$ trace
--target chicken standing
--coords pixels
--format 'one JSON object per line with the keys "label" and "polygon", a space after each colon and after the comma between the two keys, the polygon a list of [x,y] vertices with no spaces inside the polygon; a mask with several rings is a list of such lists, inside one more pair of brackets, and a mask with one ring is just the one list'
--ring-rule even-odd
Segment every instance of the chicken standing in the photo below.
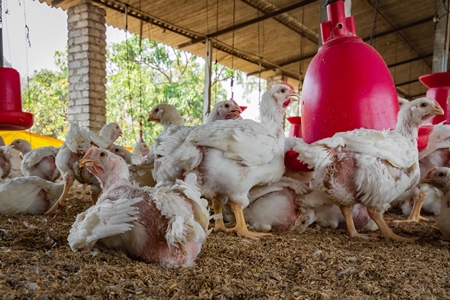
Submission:
{"label": "chicken standing", "polygon": [[269,234],[248,231],[243,213],[243,209],[249,204],[248,192],[253,186],[273,183],[281,178],[284,172],[284,141],[283,118],[286,109],[293,100],[298,100],[298,95],[292,86],[284,83],[276,85],[263,94],[260,108],[261,114],[261,123],[250,120],[225,120],[209,123],[193,128],[182,144],[179,140],[169,139],[165,140],[156,150],[156,155],[160,155],[157,171],[157,181],[168,182],[173,182],[191,172],[197,175],[199,187],[205,197],[212,200],[215,215],[221,215],[223,202],[229,202],[236,219],[236,227],[226,229],[222,218],[216,220],[215,229],[234,232],[243,237],[256,238]]}
{"label": "chicken standing", "polygon": [[33,149],[32,150],[31,145],[28,141],[21,139],[16,139],[12,141],[11,146],[22,153],[23,157],[21,164],[21,170],[24,176],[37,176],[42,178],[53,182],[61,177],[60,171],[57,169],[55,161],[58,150],[59,149],[52,146],[41,147]]}
{"label": "chicken standing", "polygon": [[[163,180],[163,178],[158,177],[157,167],[158,168],[160,159],[162,154],[155,156],[155,152],[159,145],[167,139],[171,139],[171,143],[181,145],[189,134],[195,127],[191,126],[183,126],[184,121],[176,108],[171,105],[165,104],[157,104],[151,111],[148,117],[148,121],[154,121],[161,124],[163,127],[163,132],[155,139],[151,145],[147,160],[151,165],[153,178],[158,182]],[[238,104],[234,101],[228,100],[218,102],[214,105],[208,117],[207,122],[213,122],[219,120],[224,120],[243,119],[240,115],[242,111]],[[178,179],[182,179],[181,177],[177,177]]]}
{"label": "chicken standing", "polygon": [[[395,222],[418,222],[421,220],[429,220],[420,214],[422,208],[429,213],[439,214],[440,208],[440,204],[441,192],[435,188],[425,185],[419,183],[415,188],[410,191],[403,194],[397,199],[393,205],[401,207],[404,214],[410,214],[406,220],[395,220]],[[426,148],[419,152],[419,162],[421,178],[425,176],[428,172],[430,170],[435,167],[450,167],[450,125],[442,124],[433,125],[433,129],[429,136],[429,140]]]}
{"label": "chicken standing", "polygon": [[27,177],[19,177],[0,181],[0,213],[38,214],[42,214],[54,205],[63,192],[64,184],[51,182],[36,176],[29,176]]}
{"label": "chicken standing", "polygon": [[421,183],[428,184],[439,189],[443,194],[441,198],[441,209],[440,213],[438,217],[438,227],[443,236],[443,240],[450,241],[450,168],[446,167],[437,167],[430,170],[424,178],[422,178]]}
{"label": "chicken standing", "polygon": [[56,203],[46,213],[48,214],[57,212],[60,207],[64,207],[67,214],[68,209],[66,201],[67,195],[75,180],[82,184],[88,184],[91,188],[91,196],[94,203],[96,202],[101,192],[101,187],[96,177],[87,170],[79,166],[79,162],[91,145],[91,143],[100,147],[105,148],[110,145],[109,141],[94,133],[86,129],[81,127],[75,122],[70,122],[69,129],[64,142],[57,153],[56,160],[56,165],[62,176],[65,185],[63,193]]}
{"label": "chicken standing", "polygon": [[192,266],[207,236],[208,213],[206,200],[200,198],[200,192],[195,186],[195,178],[190,177],[186,178],[186,182],[178,181],[172,185],[160,185],[154,188],[141,188],[131,185],[128,179],[128,169],[126,163],[119,157],[106,150],[92,147],[79,163],[96,176],[101,183],[104,192],[97,203],[85,212],[78,215],[67,239],[72,250],[85,249],[91,248],[96,242],[104,247],[123,251],[133,258],[162,266],[167,268]]}
{"label": "chicken standing", "polygon": [[361,203],[366,206],[370,216],[378,226],[382,237],[403,241],[412,241],[413,239],[402,237],[393,233],[384,220],[382,215],[389,206],[391,202],[404,192],[417,184],[420,178],[417,144],[418,129],[421,124],[435,115],[444,114],[443,110],[435,100],[425,98],[421,98],[402,105],[398,115],[398,121],[394,130],[386,130],[382,131],[363,129],[337,133],[332,137],[317,141],[309,145],[299,139],[294,149],[299,155],[298,159],[306,163],[315,170],[312,182],[312,187],[315,191],[323,193],[323,198],[339,206],[345,219],[349,236],[354,237],[369,238],[368,235],[359,234],[356,230],[352,218],[353,206],[357,203]]}

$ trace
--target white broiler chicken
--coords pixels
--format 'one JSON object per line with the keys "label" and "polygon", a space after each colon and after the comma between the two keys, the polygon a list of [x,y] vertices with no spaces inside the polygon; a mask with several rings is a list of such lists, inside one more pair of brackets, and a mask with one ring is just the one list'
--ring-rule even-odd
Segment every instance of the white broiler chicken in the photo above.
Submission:
{"label": "white broiler chicken", "polygon": [[22,153],[23,157],[21,165],[21,170],[24,176],[37,176],[42,178],[53,182],[62,176],[57,168],[55,161],[58,150],[58,148],[51,146],[41,147],[33,149],[32,150],[31,145],[28,141],[21,139],[16,139],[12,141],[11,146]]}
{"label": "white broiler chicken", "polygon": [[191,172],[197,175],[199,187],[205,197],[212,200],[215,215],[221,215],[223,202],[229,202],[236,219],[236,226],[229,229],[225,228],[223,219],[216,219],[215,229],[230,232],[235,232],[241,236],[255,238],[269,234],[248,231],[242,210],[249,204],[248,193],[252,186],[270,184],[280,179],[284,172],[284,141],[283,118],[286,108],[294,99],[298,101],[298,95],[292,86],[283,83],[275,85],[263,95],[260,108],[261,116],[261,122],[256,122],[252,120],[227,120],[217,121],[194,127],[181,145],[179,140],[168,138],[156,149],[159,165],[155,167],[157,182],[173,182]]}
{"label": "white broiler chicken", "polygon": [[[280,180],[268,186],[255,187],[250,190],[249,194],[250,204],[244,210],[245,219],[250,228],[260,231],[267,232],[271,231],[274,232],[295,231],[301,233],[305,231],[308,226],[314,222],[323,227],[330,227],[334,228],[341,227],[345,221],[339,207],[321,199],[321,193],[316,193],[309,188],[308,185],[298,180],[288,177],[282,177]],[[366,208],[358,204],[353,208],[353,220],[356,228],[371,230],[375,230],[378,228],[368,215]],[[224,208],[224,220],[229,222],[234,220],[233,216],[229,213],[227,205]]]}
{"label": "white broiler chicken", "polygon": [[29,214],[42,214],[55,204],[63,192],[64,184],[51,182],[36,176],[29,176],[27,177],[19,177],[0,181],[0,213]]}
{"label": "white broiler chicken", "polygon": [[[440,210],[440,203],[441,193],[438,189],[419,183],[414,189],[401,195],[393,204],[393,206],[397,206],[401,208],[403,213],[409,215],[406,220],[397,220],[394,222],[418,222],[421,220],[429,220],[426,218],[421,216],[420,212],[422,210],[428,213],[438,215]],[[426,148],[419,152],[419,162],[421,174],[421,178],[425,176],[428,172],[430,170],[435,167],[450,167],[450,125],[442,124],[433,125],[433,129],[429,136],[429,140]]]}
{"label": "white broiler chicken", "polygon": [[123,133],[119,124],[114,122],[111,122],[102,127],[102,128],[99,133],[99,135],[107,139],[113,143],[118,139],[118,138],[123,136]]}
{"label": "white broiler chicken", "polygon": [[56,165],[62,176],[64,183],[64,191],[60,198],[47,213],[56,213],[60,207],[65,208],[66,214],[68,210],[66,200],[68,193],[74,182],[76,179],[79,183],[89,185],[91,189],[91,196],[94,203],[96,202],[101,192],[101,187],[96,177],[87,170],[79,166],[79,162],[88,149],[93,144],[102,148],[106,148],[110,145],[109,140],[103,138],[97,134],[79,126],[79,124],[75,122],[70,122],[69,129],[63,144],[58,151],[56,158]]}
{"label": "white broiler chicken", "polygon": [[[154,140],[150,147],[151,150],[148,155],[148,161],[151,165],[153,169],[152,174],[156,181],[164,179],[155,177],[159,174],[153,170],[159,166],[159,161],[161,154],[155,157],[155,151],[161,143],[170,138],[172,144],[178,143],[180,146],[189,134],[195,127],[189,126],[183,126],[184,121],[176,108],[168,104],[157,104],[151,111],[148,117],[147,121],[154,121],[161,124],[163,127],[163,132],[156,138]],[[208,117],[207,122],[213,122],[219,120],[224,120],[243,119],[240,115],[242,111],[238,104],[234,101],[228,100],[218,102],[214,105]]]}
{"label": "white broiler chicken", "polygon": [[22,160],[21,153],[10,145],[0,146],[0,179],[12,178],[19,177],[23,175],[21,171],[21,164]]}
{"label": "white broiler chicken", "polygon": [[360,203],[367,207],[368,212],[379,228],[382,237],[403,241],[410,241],[414,239],[402,237],[394,233],[385,222],[382,215],[394,199],[417,184],[420,178],[417,144],[418,129],[421,124],[435,115],[444,114],[443,110],[435,100],[425,98],[421,98],[402,105],[398,115],[398,121],[394,130],[386,130],[382,131],[363,129],[337,133],[332,137],[317,141],[309,145],[299,139],[294,149],[299,155],[298,159],[306,163],[315,170],[311,187],[314,191],[323,193],[323,198],[339,206],[345,219],[349,236],[354,237],[369,238],[368,235],[359,234],[356,230],[352,218],[352,211],[355,204]]}
{"label": "white broiler chicken", "polygon": [[440,200],[441,204],[441,209],[440,213],[438,217],[438,227],[442,235],[444,240],[448,242],[450,241],[450,168],[446,167],[437,167],[432,169],[421,179],[421,183],[430,185],[440,190],[443,194]]}
{"label": "white broiler chicken", "polygon": [[85,212],[78,215],[68,237],[68,241],[72,250],[83,250],[91,248],[95,243],[107,248],[123,251],[132,258],[159,265],[166,268],[193,266],[196,258],[207,236],[208,215],[206,199],[200,198],[200,191],[195,186],[195,178],[187,177],[186,182],[179,180],[172,185],[159,185],[154,188],[140,188],[133,185],[128,181],[128,169],[126,163],[119,157],[106,150],[92,147],[85,155],[80,163],[96,176],[101,183],[104,192],[96,204]]}
{"label": "white broiler chicken", "polygon": [[139,139],[133,147],[132,151],[131,153],[140,160],[138,162],[136,159],[135,164],[138,164],[147,160],[147,155],[148,155],[150,151],[150,147],[143,141],[142,137],[139,137]]}
{"label": "white broiler chicken", "polygon": [[156,185],[155,181],[152,174],[153,165],[147,162],[143,162],[139,164],[133,164],[133,158],[134,154],[130,152],[123,147],[118,145],[113,144],[106,148],[106,149],[115,154],[123,158],[128,165],[129,173],[129,180],[133,183],[137,183],[141,187],[147,186],[152,187]]}

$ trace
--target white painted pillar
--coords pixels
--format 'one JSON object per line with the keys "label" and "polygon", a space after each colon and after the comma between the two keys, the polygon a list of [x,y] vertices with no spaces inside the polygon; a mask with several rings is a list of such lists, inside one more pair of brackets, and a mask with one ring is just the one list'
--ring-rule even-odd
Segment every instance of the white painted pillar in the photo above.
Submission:
{"label": "white painted pillar", "polygon": [[212,43],[210,39],[206,38],[205,44],[206,46],[205,69],[205,73],[204,94],[203,117],[203,124],[206,123],[207,115],[208,115],[210,111],[211,101],[211,87],[212,65]]}

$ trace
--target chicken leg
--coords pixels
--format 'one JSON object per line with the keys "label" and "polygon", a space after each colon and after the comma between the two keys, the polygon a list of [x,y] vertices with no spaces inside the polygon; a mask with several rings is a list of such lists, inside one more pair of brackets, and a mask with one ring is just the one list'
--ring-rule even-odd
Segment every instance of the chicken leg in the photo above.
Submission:
{"label": "chicken leg", "polygon": [[223,215],[222,203],[221,199],[215,197],[212,201],[214,213],[216,215],[222,215],[222,217],[215,219],[214,231],[222,231],[226,232],[228,230],[227,229],[224,223]]}
{"label": "chicken leg", "polygon": [[419,237],[408,238],[400,236],[394,233],[388,226],[384,220],[382,214],[372,208],[367,207],[367,208],[369,215],[374,221],[378,226],[382,237],[398,241],[408,242],[412,242],[416,241]]}
{"label": "chicken leg", "polygon": [[74,182],[74,178],[72,174],[67,174],[64,179],[64,189],[62,194],[56,203],[49,210],[44,213],[47,214],[52,214],[57,213],[60,207],[64,207],[66,214],[68,214],[68,209],[66,201],[69,191],[72,186]]}
{"label": "chicken leg", "polygon": [[340,209],[344,217],[346,224],[347,230],[347,234],[348,234],[350,238],[360,238],[368,240],[371,239],[375,239],[375,238],[369,235],[358,233],[355,227],[353,219],[353,205],[351,206],[340,206]]}
{"label": "chicken leg", "polygon": [[406,220],[395,220],[394,222],[400,223],[401,222],[409,222],[407,223],[414,222],[418,222],[421,220],[428,221],[428,219],[424,217],[421,216],[420,213],[422,207],[428,195],[428,189],[422,189],[421,187],[418,194],[413,196],[414,202],[414,204],[411,212],[409,216]]}
{"label": "chicken leg", "polygon": [[256,232],[249,231],[246,224],[244,216],[243,210],[240,204],[234,203],[230,203],[231,207],[235,217],[236,222],[236,226],[232,228],[226,229],[227,232],[235,232],[240,236],[249,238],[254,239],[258,239],[261,237],[267,236],[271,236],[273,234],[268,233]]}

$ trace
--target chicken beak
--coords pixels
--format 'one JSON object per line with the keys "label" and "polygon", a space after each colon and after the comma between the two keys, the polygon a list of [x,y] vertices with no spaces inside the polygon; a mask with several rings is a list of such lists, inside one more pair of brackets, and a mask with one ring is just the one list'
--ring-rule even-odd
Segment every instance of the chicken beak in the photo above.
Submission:
{"label": "chicken beak", "polygon": [[82,168],[83,168],[85,167],[93,164],[90,164],[97,161],[91,158],[90,157],[91,153],[92,155],[93,150],[97,148],[98,147],[92,146],[87,150],[87,151],[83,157],[79,162],[79,167]]}
{"label": "chicken beak", "polygon": [[290,98],[292,102],[293,101],[299,101],[299,97],[300,98],[297,92],[293,91],[288,95],[289,100]]}
{"label": "chicken beak", "polygon": [[444,115],[444,111],[442,107],[441,107],[437,101],[435,101],[435,106],[431,111],[432,114],[437,115]]}
{"label": "chicken beak", "polygon": [[151,115],[149,115],[147,119],[148,122],[153,121],[155,121],[155,118]]}

